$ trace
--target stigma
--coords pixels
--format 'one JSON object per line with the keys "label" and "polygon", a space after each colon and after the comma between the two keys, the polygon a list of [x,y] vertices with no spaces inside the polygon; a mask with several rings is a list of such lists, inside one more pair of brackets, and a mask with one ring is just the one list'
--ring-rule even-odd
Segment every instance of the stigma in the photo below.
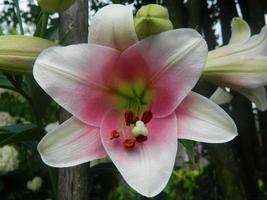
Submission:
{"label": "stigma", "polygon": [[143,121],[139,120],[138,120],[135,125],[131,130],[132,135],[135,137],[137,137],[141,135],[142,136],[147,136],[148,134],[148,130],[145,125]]}

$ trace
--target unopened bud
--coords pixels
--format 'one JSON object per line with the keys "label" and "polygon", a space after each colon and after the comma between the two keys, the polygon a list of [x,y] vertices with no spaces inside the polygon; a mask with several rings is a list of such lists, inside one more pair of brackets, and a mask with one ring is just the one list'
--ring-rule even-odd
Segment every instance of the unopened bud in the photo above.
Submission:
{"label": "unopened bud", "polygon": [[55,43],[41,38],[29,36],[15,35],[8,35],[4,36],[0,36],[0,72],[10,72],[19,74],[28,73],[32,73],[32,68],[35,61],[40,52],[45,49],[52,46],[56,45]]}
{"label": "unopened bud", "polygon": [[168,10],[164,7],[156,4],[148,4],[150,5],[143,6],[139,9],[136,15],[135,22],[135,28],[139,39],[143,39],[149,36],[156,34],[173,29],[173,27],[172,23],[169,18]]}
{"label": "unopened bud", "polygon": [[38,4],[42,9],[43,10],[50,13],[57,12],[62,12],[69,8],[75,1],[76,0],[37,0]]}

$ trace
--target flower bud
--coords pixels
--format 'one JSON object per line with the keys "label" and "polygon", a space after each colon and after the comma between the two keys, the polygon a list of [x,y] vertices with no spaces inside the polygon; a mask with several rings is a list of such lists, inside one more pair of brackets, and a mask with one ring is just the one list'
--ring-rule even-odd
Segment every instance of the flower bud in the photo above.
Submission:
{"label": "flower bud", "polygon": [[41,38],[29,36],[15,35],[7,35],[5,36],[0,36],[0,71],[5,72],[20,73],[18,74],[25,73],[32,73],[32,68],[35,61],[40,52],[46,48],[57,45],[55,43]]}
{"label": "flower bud", "polygon": [[69,8],[75,1],[76,0],[36,0],[38,1],[38,5],[42,8],[42,10],[46,11],[50,13],[57,12],[62,12]]}
{"label": "flower bud", "polygon": [[135,23],[135,28],[139,39],[143,39],[149,36],[173,29],[173,27],[172,23],[169,18],[168,10],[166,8],[156,4],[148,4],[150,5],[143,6],[139,9],[136,15],[136,17],[134,21]]}

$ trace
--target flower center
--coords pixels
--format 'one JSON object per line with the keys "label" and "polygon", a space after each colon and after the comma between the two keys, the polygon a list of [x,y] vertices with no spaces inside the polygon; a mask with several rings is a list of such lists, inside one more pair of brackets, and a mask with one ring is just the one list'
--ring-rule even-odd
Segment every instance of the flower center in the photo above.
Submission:
{"label": "flower center", "polygon": [[126,110],[130,112],[131,112],[137,116],[139,116],[148,108],[150,103],[151,103],[151,93],[148,86],[147,85],[143,83],[137,82],[138,83],[125,84],[121,85],[119,90],[116,90],[114,95],[115,99],[115,105],[116,105],[122,110]]}
{"label": "flower center", "polygon": [[[114,130],[111,132],[111,136],[110,138],[111,140],[116,139],[122,136],[124,140],[123,146],[128,149],[133,149],[135,146],[136,142],[141,143],[145,142],[148,138],[149,132],[146,126],[146,124],[150,122],[151,121],[153,116],[151,110],[146,110],[148,111],[143,112],[142,117],[137,116],[131,111],[126,111],[124,114],[124,118],[122,126],[123,127],[119,130]],[[130,137],[128,136],[127,138],[126,134],[126,130],[130,132]]]}

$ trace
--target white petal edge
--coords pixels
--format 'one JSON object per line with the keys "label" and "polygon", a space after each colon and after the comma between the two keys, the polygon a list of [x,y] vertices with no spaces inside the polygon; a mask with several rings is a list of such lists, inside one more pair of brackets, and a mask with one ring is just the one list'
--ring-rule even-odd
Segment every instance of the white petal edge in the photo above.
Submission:
{"label": "white petal edge", "polygon": [[230,94],[222,88],[220,87],[218,87],[215,92],[211,95],[210,100],[211,100],[217,104],[220,104],[218,105],[229,103],[232,99],[232,95]]}
{"label": "white petal edge", "polygon": [[186,139],[209,143],[222,143],[227,142],[231,140],[237,136],[237,128],[234,122],[228,114],[221,108],[216,104],[207,98],[201,95],[194,92],[191,92],[184,100],[179,106],[176,111],[178,131],[177,135],[179,139]]}
{"label": "white petal edge", "polygon": [[248,40],[251,34],[250,28],[246,21],[245,21],[240,18],[236,18],[238,17],[234,18],[233,17],[231,24],[231,37],[229,43],[229,44],[240,43],[244,42]]}
{"label": "white petal edge", "polygon": [[247,89],[239,90],[238,92],[245,96],[247,98],[251,101],[255,103],[256,107],[260,110],[263,111],[267,110],[267,102],[266,91],[265,87],[257,87],[259,88]]}
{"label": "white petal edge", "polygon": [[129,6],[120,5],[116,4],[112,4],[104,7],[98,11],[92,20],[92,23],[89,30],[89,37],[88,39],[89,43],[93,43],[110,47],[115,48],[121,51],[125,50],[125,49],[133,44],[138,40],[135,29],[134,25],[133,14],[131,7]]}
{"label": "white petal edge", "polygon": [[90,126],[83,123],[77,119],[72,117],[66,121],[58,127],[52,131],[46,134],[39,143],[37,148],[39,152],[44,163],[50,166],[55,167],[68,167],[73,166],[87,162],[93,160],[102,158],[106,156],[106,153],[102,145],[100,137],[99,128]]}

